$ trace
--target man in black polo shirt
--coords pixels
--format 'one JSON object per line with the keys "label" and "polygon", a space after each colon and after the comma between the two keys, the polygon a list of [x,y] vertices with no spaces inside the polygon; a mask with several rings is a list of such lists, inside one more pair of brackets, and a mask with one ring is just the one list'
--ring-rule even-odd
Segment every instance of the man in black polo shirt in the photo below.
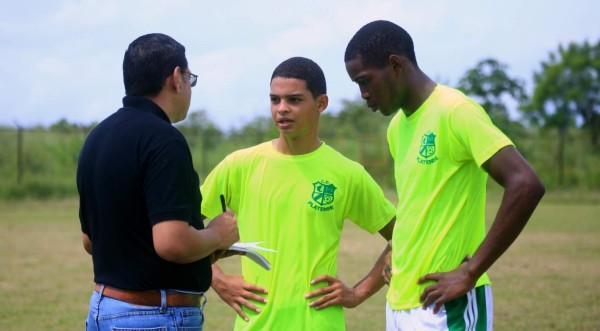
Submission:
{"label": "man in black polo shirt", "polygon": [[236,220],[231,212],[221,214],[204,227],[200,217],[200,204],[199,179],[193,167],[191,154],[184,136],[170,124],[185,119],[190,105],[191,90],[198,77],[189,71],[184,47],[172,38],[162,34],[148,34],[135,39],[124,54],[123,73],[126,95],[123,100],[123,107],[100,123],[89,135],[81,151],[77,174],[77,183],[80,196],[80,218],[84,248],[93,257],[95,290],[91,296],[87,330],[111,330],[115,328],[163,328],[170,330],[179,327],[202,328],[204,317],[199,302],[211,282],[211,254],[217,250],[224,250],[239,239]]}

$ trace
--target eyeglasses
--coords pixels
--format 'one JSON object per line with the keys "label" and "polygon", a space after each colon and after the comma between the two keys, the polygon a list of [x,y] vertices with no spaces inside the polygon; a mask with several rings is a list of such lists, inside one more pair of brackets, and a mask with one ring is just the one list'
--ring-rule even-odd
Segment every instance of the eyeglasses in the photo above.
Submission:
{"label": "eyeglasses", "polygon": [[196,85],[198,77],[198,75],[196,75],[187,70],[180,69],[180,72],[184,77],[186,73],[189,73],[190,75],[189,81],[192,88],[193,87]]}
{"label": "eyeglasses", "polygon": [[190,83],[191,87],[194,87],[196,85],[198,77],[198,75],[196,75],[190,72]]}

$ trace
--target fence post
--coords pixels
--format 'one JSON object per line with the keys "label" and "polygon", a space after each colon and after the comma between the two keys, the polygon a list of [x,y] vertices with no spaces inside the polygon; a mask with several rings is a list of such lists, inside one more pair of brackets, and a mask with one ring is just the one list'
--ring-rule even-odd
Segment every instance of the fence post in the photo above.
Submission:
{"label": "fence post", "polygon": [[17,184],[21,184],[23,176],[24,171],[23,162],[23,136],[24,128],[19,125],[17,125]]}

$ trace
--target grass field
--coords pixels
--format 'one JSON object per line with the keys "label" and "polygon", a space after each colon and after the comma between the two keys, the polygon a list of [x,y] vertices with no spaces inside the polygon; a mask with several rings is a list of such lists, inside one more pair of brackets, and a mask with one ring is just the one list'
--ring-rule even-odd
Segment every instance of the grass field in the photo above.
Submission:
{"label": "grass field", "polygon": [[[556,194],[548,193],[519,239],[489,272],[493,282],[496,330],[600,330],[600,193]],[[93,284],[91,259],[84,251],[81,244],[76,199],[69,200],[0,202],[0,319],[0,330],[83,330],[87,310],[87,305]],[[385,243],[380,236],[371,236],[347,222],[339,257],[340,277],[349,284],[354,284],[369,269]],[[362,305],[346,312],[347,330],[384,330],[384,292],[382,291]],[[231,330],[234,316],[233,310],[221,302],[214,292],[209,291],[205,330]],[[224,268],[232,273],[238,270],[236,257],[224,262]],[[488,210],[488,220],[492,217],[499,199],[491,195]]]}

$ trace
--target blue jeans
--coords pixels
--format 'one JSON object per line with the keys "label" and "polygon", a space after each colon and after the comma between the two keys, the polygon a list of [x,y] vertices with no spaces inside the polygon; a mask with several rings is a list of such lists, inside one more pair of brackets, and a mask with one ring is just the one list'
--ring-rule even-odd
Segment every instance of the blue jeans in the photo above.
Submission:
{"label": "blue jeans", "polygon": [[202,331],[204,320],[203,310],[206,303],[206,298],[203,294],[203,302],[201,307],[166,307],[166,300],[165,291],[161,290],[163,300],[160,307],[144,306],[135,305],[108,297],[102,295],[95,290],[90,299],[90,306],[86,324],[86,331],[102,331],[106,330],[115,331],[121,330],[136,331],[152,330],[153,331]]}

